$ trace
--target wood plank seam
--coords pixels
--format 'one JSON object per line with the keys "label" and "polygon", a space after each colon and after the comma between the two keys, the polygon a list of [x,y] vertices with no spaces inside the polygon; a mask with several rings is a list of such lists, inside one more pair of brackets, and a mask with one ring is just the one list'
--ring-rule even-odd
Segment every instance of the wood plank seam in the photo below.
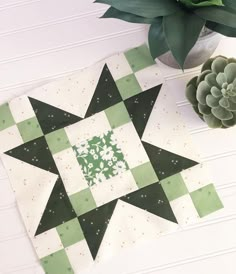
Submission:
{"label": "wood plank seam", "polygon": [[126,273],[129,274],[148,274],[153,272],[154,271],[158,271],[170,268],[191,263],[198,261],[200,261],[215,257],[221,256],[226,254],[235,253],[236,251],[236,247],[234,247],[227,249],[219,250],[215,252],[209,253],[195,257],[191,257],[184,260],[173,262],[159,266],[147,268],[143,269],[139,271],[132,272]]}
{"label": "wood plank seam", "polygon": [[103,35],[93,38],[82,40],[64,45],[59,46],[46,49],[47,50],[41,50],[37,51],[27,54],[20,55],[17,57],[9,58],[0,60],[0,65],[2,64],[6,64],[15,62],[31,58],[38,56],[46,55],[52,53],[63,51],[73,48],[82,46],[87,45],[92,43],[96,43],[99,41],[104,41],[113,38],[129,35],[133,33],[137,33],[143,31],[144,27],[135,27],[137,28],[133,28],[126,30],[117,32],[109,34]]}
{"label": "wood plank seam", "polygon": [[86,12],[79,14],[66,17],[55,20],[47,21],[43,23],[35,25],[17,29],[15,29],[3,32],[0,32],[0,38],[11,35],[18,34],[24,32],[30,31],[42,28],[60,24],[77,20],[88,17],[93,16],[98,16],[102,14],[107,9],[98,9],[98,10],[90,12]]}
{"label": "wood plank seam", "polygon": [[33,4],[37,2],[40,2],[40,0],[24,0],[22,1],[17,1],[13,3],[4,5],[0,5],[0,12],[4,10],[17,7],[22,6]]}

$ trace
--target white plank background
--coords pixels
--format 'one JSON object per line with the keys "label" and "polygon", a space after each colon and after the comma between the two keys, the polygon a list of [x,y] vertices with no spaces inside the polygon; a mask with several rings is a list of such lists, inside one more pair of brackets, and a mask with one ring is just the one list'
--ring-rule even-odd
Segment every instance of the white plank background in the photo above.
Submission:
{"label": "white plank background", "polygon": [[[143,43],[147,38],[147,27],[114,20],[101,20],[97,18],[105,11],[106,7],[100,4],[93,4],[91,0],[0,0],[0,103],[45,82],[68,74],[114,53]],[[192,111],[184,96],[184,88],[186,81],[199,71],[199,68],[186,71],[184,76],[181,71],[168,68],[160,64],[163,70],[171,92],[170,96],[175,96],[177,104],[185,119],[189,130],[204,162],[208,165],[219,193],[225,205],[225,209],[210,216],[199,224],[187,227],[186,229],[164,237],[152,243],[126,251],[121,255],[106,263],[86,272],[86,274],[142,274],[146,273],[175,274],[236,274],[236,177],[235,173],[236,151],[236,128],[225,130],[209,130],[196,116]],[[0,274],[39,274],[43,273],[28,239],[17,210],[14,197],[5,172],[0,163]],[[215,54],[224,54],[230,56],[236,56],[236,39],[223,39]]]}

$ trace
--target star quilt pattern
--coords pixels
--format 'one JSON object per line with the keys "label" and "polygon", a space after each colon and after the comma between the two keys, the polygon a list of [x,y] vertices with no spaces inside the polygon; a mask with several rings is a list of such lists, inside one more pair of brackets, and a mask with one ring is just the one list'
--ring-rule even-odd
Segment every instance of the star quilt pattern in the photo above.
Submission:
{"label": "star quilt pattern", "polygon": [[201,163],[179,114],[171,94],[164,82],[159,67],[152,59],[146,45],[141,46],[112,56],[72,75],[39,87],[0,106],[0,148],[1,158],[6,169],[15,194],[18,206],[27,231],[46,274],[67,274],[77,273],[101,261],[106,260],[120,252],[127,247],[160,237],[165,234],[178,230],[180,226],[185,226],[196,222],[207,215],[221,209],[223,205],[207,173],[205,166]]}

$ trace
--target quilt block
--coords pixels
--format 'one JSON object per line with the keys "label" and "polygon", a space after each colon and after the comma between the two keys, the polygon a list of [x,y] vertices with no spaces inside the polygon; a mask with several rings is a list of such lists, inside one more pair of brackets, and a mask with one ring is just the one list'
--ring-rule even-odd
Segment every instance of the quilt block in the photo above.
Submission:
{"label": "quilt block", "polygon": [[15,194],[18,206],[28,234],[46,274],[54,274],[79,273],[89,266],[114,256],[123,249],[177,230],[182,226],[196,222],[201,218],[224,207],[207,173],[205,166],[201,163],[179,114],[172,97],[165,84],[159,69],[152,59],[146,45],[117,54],[79,72],[37,88],[0,106],[0,146],[1,158],[6,169]]}

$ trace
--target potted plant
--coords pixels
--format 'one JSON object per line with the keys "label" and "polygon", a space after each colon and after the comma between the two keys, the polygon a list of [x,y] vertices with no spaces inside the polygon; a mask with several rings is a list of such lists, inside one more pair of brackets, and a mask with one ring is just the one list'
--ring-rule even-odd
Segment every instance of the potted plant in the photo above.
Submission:
{"label": "potted plant", "polygon": [[218,56],[210,59],[203,65],[200,75],[195,77],[188,82],[186,89],[186,96],[190,103],[192,104],[193,108],[200,118],[206,122],[210,128],[228,128],[236,125],[236,59],[232,58],[227,58],[222,56]]}
{"label": "potted plant", "polygon": [[103,3],[111,6],[101,18],[115,18],[135,23],[139,23],[150,24],[149,35],[148,39],[151,53],[154,59],[158,57],[161,61],[173,67],[187,68],[196,66],[201,64],[208,59],[216,48],[220,40],[220,34],[231,37],[236,37],[236,0],[96,0],[95,3]]}

